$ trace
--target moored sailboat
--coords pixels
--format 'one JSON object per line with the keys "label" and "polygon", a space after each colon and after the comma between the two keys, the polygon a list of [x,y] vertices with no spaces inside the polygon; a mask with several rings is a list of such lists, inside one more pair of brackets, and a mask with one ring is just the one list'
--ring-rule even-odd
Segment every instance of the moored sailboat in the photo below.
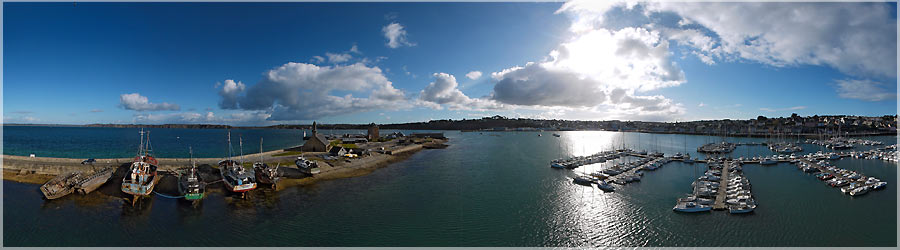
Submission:
{"label": "moored sailboat", "polygon": [[[233,155],[230,137],[230,132],[229,130],[228,135],[229,158],[221,161],[218,164],[220,168],[219,171],[226,188],[227,189],[232,192],[244,194],[246,192],[255,189],[257,185],[256,177],[253,168],[248,169],[244,168],[241,163],[231,159]],[[242,145],[242,141],[240,141],[241,147]]]}

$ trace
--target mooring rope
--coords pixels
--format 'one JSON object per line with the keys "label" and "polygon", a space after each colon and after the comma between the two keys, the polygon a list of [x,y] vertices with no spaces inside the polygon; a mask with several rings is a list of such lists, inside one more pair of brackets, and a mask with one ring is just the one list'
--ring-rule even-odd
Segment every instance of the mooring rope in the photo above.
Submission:
{"label": "mooring rope", "polygon": [[185,197],[183,196],[170,196],[160,193],[159,193],[155,191],[152,192],[157,195],[165,198],[178,199]]}

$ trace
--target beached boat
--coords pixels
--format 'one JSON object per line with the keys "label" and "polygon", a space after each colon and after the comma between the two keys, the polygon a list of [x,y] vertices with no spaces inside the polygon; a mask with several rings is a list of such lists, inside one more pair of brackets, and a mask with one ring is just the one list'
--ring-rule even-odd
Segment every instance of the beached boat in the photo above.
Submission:
{"label": "beached boat", "polygon": [[260,157],[259,161],[254,163],[253,166],[258,182],[262,184],[269,184],[274,189],[276,188],[276,184],[281,178],[278,174],[278,168],[281,164],[277,164],[274,168],[263,162],[262,151],[262,137],[260,143]]}
{"label": "beached boat", "polygon": [[[229,159],[223,160],[218,163],[221,176],[227,190],[244,195],[245,192],[255,189],[257,186],[257,180],[253,169],[244,168],[242,164],[234,160],[230,159],[233,155],[231,148],[230,131],[228,133]],[[242,147],[242,140],[239,142]]]}
{"label": "beached boat", "polygon": [[196,165],[193,160],[192,155],[192,149],[191,152],[191,167],[183,172],[179,177],[178,187],[181,194],[185,200],[191,201],[195,201],[200,200],[204,198],[205,194],[206,183],[202,179],[196,169]]}
{"label": "beached boat", "polygon": [[160,178],[157,174],[157,160],[151,156],[151,149],[150,145],[149,132],[147,132],[147,139],[145,143],[144,139],[144,131],[141,129],[141,142],[138,154],[134,159],[128,172],[123,179],[122,186],[122,191],[127,194],[133,195],[132,204],[142,197],[150,195]]}
{"label": "beached boat", "polygon": [[79,181],[76,186],[77,191],[82,194],[87,194],[95,190],[107,182],[111,177],[115,171],[115,168],[111,167],[107,167],[96,171],[91,174],[86,176]]}
{"label": "beached boat", "polygon": [[77,182],[76,177],[82,173],[78,171],[74,171],[76,172],[71,172],[62,174],[55,177],[40,187],[41,192],[43,193],[46,199],[56,199],[72,193],[75,189]]}
{"label": "beached boat", "polygon": [[267,184],[271,185],[273,189],[275,188],[277,183],[281,178],[278,174],[277,171],[280,164],[277,164],[274,168],[265,163],[261,162],[257,162],[253,165],[258,182],[262,184]]}
{"label": "beached boat", "polygon": [[308,175],[315,175],[320,173],[320,169],[316,161],[310,161],[302,157],[297,157],[299,158],[295,161],[295,165],[297,166],[300,171]]}

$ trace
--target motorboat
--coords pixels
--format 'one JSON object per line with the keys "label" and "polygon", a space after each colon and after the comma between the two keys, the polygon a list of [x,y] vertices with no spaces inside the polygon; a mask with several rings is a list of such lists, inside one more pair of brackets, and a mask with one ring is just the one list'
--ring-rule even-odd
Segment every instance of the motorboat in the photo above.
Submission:
{"label": "motorboat", "polygon": [[600,181],[597,183],[597,187],[602,190],[606,192],[612,192],[616,189],[613,186],[608,183],[604,181]]}
{"label": "motorboat", "polygon": [[690,213],[699,212],[705,212],[709,211],[713,208],[712,207],[707,205],[698,204],[694,202],[678,202],[674,208],[673,206],[673,211],[680,212]]}

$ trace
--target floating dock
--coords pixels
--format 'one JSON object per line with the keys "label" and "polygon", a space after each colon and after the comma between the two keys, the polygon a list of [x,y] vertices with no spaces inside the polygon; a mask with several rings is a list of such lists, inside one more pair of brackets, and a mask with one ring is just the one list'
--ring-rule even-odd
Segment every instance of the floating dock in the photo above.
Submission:
{"label": "floating dock", "polygon": [[727,209],[725,202],[726,200],[726,192],[732,163],[729,161],[725,161],[723,165],[722,173],[719,181],[720,184],[717,193],[714,205],[712,206],[713,210],[723,210]]}

